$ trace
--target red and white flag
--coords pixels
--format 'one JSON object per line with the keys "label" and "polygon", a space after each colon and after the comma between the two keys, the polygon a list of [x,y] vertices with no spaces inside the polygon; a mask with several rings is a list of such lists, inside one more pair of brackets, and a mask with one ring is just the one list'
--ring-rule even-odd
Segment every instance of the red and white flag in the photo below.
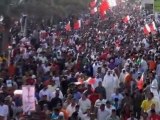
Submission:
{"label": "red and white flag", "polygon": [[74,23],[74,30],[77,30],[81,28],[81,20],[76,20]]}
{"label": "red and white flag", "polygon": [[128,14],[123,20],[124,23],[128,23],[130,19],[130,16]]}
{"label": "red and white flag", "polygon": [[65,27],[66,31],[71,31],[71,28],[70,23],[69,21]]}
{"label": "red and white flag", "polygon": [[110,7],[108,1],[106,0],[102,0],[100,5],[99,8],[100,15],[104,15],[104,13],[108,10],[109,10]]}
{"label": "red and white flag", "polygon": [[157,29],[155,23],[156,22],[153,22],[149,25],[151,32],[155,32]]}
{"label": "red and white flag", "polygon": [[143,89],[144,81],[144,73],[143,73],[140,79],[140,80],[137,81],[137,86],[139,90],[142,90]]}
{"label": "red and white flag", "polygon": [[148,24],[146,24],[143,29],[144,33],[144,34],[148,35],[151,31],[151,30]]}
{"label": "red and white flag", "polygon": [[88,85],[91,85],[92,89],[92,91],[94,91],[96,83],[96,79],[92,77],[90,77],[84,82]]}
{"label": "red and white flag", "polygon": [[105,17],[107,9],[108,11],[109,9],[109,5],[107,1],[106,0],[102,0],[101,5],[100,3],[99,10],[100,16],[103,20]]}
{"label": "red and white flag", "polygon": [[116,0],[102,0],[100,6],[99,7],[99,11],[101,16],[102,16],[106,14],[103,14],[111,8],[117,5],[116,2]]}
{"label": "red and white flag", "polygon": [[91,77],[87,79],[86,82],[87,84],[94,85],[96,83],[96,79],[95,78],[91,78]]}
{"label": "red and white flag", "polygon": [[98,10],[96,6],[93,10],[92,8],[90,12],[92,14],[95,14]]}

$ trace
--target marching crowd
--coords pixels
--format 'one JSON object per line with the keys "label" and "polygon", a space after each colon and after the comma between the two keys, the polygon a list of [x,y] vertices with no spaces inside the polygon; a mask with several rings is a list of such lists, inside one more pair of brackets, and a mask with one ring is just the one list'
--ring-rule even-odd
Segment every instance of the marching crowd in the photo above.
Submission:
{"label": "marching crowd", "polygon": [[[33,29],[35,28],[29,30],[27,36],[21,36],[17,30],[11,31],[12,37],[12,50],[9,55],[9,58],[2,55],[0,57],[0,84],[1,88],[0,99],[0,120],[23,120],[27,119],[32,120],[160,120],[160,98],[159,94],[160,82],[160,41],[158,28],[154,33],[144,34],[143,27],[146,23],[156,21],[153,17],[147,18],[145,13],[141,7],[139,2],[135,3],[122,2],[118,4],[106,13],[106,17],[101,18],[98,13],[92,15],[86,14],[81,16],[82,25],[79,30],[66,31],[64,27],[46,26],[43,25],[41,28]],[[21,89],[23,85],[34,85],[36,90],[35,95],[36,110],[31,112],[22,110],[22,95],[14,94],[13,90]],[[128,15],[130,16],[130,21],[124,22],[122,18]]]}

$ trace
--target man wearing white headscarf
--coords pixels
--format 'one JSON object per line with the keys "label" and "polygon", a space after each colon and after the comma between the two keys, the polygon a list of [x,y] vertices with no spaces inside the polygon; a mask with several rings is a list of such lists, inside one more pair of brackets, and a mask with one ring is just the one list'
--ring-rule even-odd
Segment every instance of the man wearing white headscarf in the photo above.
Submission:
{"label": "man wearing white headscarf", "polygon": [[126,73],[127,73],[125,69],[122,69],[121,73],[120,74],[119,79],[120,83],[124,83],[125,81],[125,77]]}
{"label": "man wearing white headscarf", "polygon": [[114,85],[115,87],[114,82],[114,78],[111,72],[112,71],[108,71],[104,77],[103,83],[102,84],[104,87],[106,91],[106,98],[109,99],[111,98],[112,93],[114,93]]}
{"label": "man wearing white headscarf", "polygon": [[92,64],[93,70],[93,75],[96,76],[97,71],[100,66],[100,65],[97,60],[96,62],[94,62],[93,66]]}
{"label": "man wearing white headscarf", "polygon": [[154,95],[155,96],[159,95],[158,94],[158,82],[156,78],[154,79],[153,79],[150,86],[150,90]]}

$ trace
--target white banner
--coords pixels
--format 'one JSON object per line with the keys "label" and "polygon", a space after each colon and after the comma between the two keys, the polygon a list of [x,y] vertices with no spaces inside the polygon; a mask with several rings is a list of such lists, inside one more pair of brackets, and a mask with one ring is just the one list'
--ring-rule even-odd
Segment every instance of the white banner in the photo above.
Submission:
{"label": "white banner", "polygon": [[22,87],[22,93],[23,107],[23,112],[26,112],[35,111],[35,86],[25,85],[23,86]]}

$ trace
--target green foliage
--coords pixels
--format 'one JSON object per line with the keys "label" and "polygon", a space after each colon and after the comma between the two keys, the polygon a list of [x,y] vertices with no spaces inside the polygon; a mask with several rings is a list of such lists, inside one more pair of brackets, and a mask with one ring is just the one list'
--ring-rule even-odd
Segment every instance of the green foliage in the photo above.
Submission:
{"label": "green foliage", "polygon": [[24,12],[30,15],[34,15],[39,17],[43,16],[45,17],[50,16],[59,15],[59,17],[67,16],[72,13],[72,14],[76,14],[83,10],[87,10],[87,7],[89,0],[28,0],[24,2],[23,3],[23,4],[18,5],[21,6],[20,12]]}
{"label": "green foliage", "polygon": [[40,22],[42,19],[51,20],[55,22],[59,20],[58,19],[62,18],[71,14],[77,14],[81,12],[82,11],[86,11],[88,8],[88,4],[90,0],[0,0],[0,15],[3,15],[4,17],[4,28],[5,28],[3,41],[2,42],[0,46],[1,49],[4,50],[3,47],[4,45],[5,47],[8,43],[9,38],[8,33],[9,35],[9,29],[12,24],[12,19],[16,19],[19,20],[19,18],[23,13],[26,14],[31,17],[34,17],[36,23]]}
{"label": "green foliage", "polygon": [[154,7],[154,8],[156,12],[160,12],[160,0],[155,0]]}
{"label": "green foliage", "polygon": [[[77,14],[81,12],[82,11],[86,11],[88,8],[88,4],[90,0],[0,0],[0,14],[6,15],[7,14],[8,16],[15,17],[15,16],[18,17],[23,13],[30,15],[28,16],[33,16],[37,18],[50,18],[52,17],[57,18],[61,18],[67,16],[71,14]],[[22,2],[19,2],[20,1]]]}

